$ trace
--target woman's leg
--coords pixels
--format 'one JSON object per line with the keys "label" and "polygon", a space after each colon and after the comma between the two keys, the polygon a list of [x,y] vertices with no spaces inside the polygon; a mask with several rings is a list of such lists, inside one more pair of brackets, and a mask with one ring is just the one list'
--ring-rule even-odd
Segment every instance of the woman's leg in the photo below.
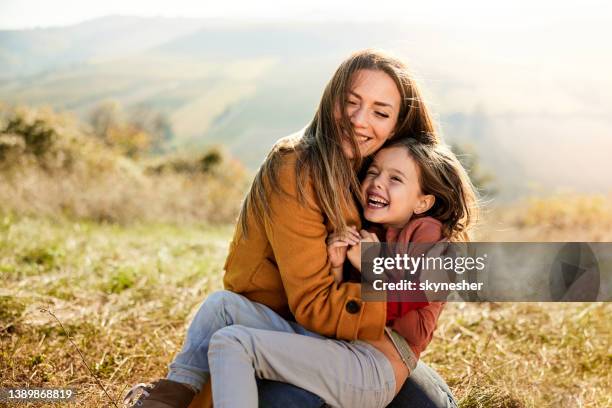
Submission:
{"label": "woman's leg", "polygon": [[325,401],[317,395],[291,384],[270,380],[257,379],[258,399],[260,408],[285,408],[289,407],[312,408],[321,408],[325,406]]}
{"label": "woman's leg", "polygon": [[[399,393],[387,407],[392,408],[422,407],[427,408],[456,408],[458,405],[454,398],[450,389],[443,379],[431,368],[424,363],[419,362],[411,377],[407,379]],[[286,383],[264,380],[258,380],[259,406],[263,408],[284,408],[289,407],[320,408],[326,403],[317,395],[305,390]]]}
{"label": "woman's leg", "polygon": [[456,408],[457,404],[450,389],[443,379],[431,368],[424,363],[419,361],[415,369],[406,381],[397,395],[388,406],[390,408],[404,408],[408,407],[431,408]]}
{"label": "woman's leg", "polygon": [[239,325],[233,325],[217,331],[212,337],[209,349],[209,361],[212,375],[213,403],[216,408],[233,407],[256,408],[258,403],[258,392],[255,377],[290,383],[319,395],[328,404],[335,407],[383,407],[391,401],[395,392],[395,377],[391,364],[381,352],[364,342],[347,342],[322,338],[315,338],[297,334],[249,328]]}
{"label": "woman's leg", "polygon": [[[245,297],[236,293],[228,291],[219,291],[210,294],[201,306],[190,324],[182,349],[169,366],[169,372],[166,379],[192,386],[199,391],[209,378],[208,348],[211,337],[216,331],[229,325],[238,324],[249,327],[272,330],[306,334],[306,330],[298,325],[287,321],[272,310],[264,305],[251,301]],[[310,333],[313,337],[316,334]]]}

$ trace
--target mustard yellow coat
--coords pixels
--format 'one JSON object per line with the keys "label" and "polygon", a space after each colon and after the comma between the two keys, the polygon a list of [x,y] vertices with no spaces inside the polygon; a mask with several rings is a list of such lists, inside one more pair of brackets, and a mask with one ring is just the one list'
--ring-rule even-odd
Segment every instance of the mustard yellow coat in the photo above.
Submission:
{"label": "mustard yellow coat", "polygon": [[[288,194],[270,193],[272,216],[269,225],[264,226],[252,217],[248,219],[248,233],[246,239],[237,225],[225,265],[224,285],[226,289],[242,294],[252,300],[265,304],[286,318],[293,316],[303,327],[326,336],[345,340],[364,339],[376,340],[382,337],[386,319],[386,302],[363,302],[360,297],[360,284],[356,283],[335,284],[330,273],[330,264],[327,258],[326,239],[331,227],[323,214],[314,191],[312,179],[298,180],[305,188],[306,201],[304,205],[298,202],[295,170],[297,153],[285,155],[279,171],[280,186]],[[345,212],[346,223],[360,227],[359,211],[353,203]],[[209,385],[189,407],[194,408],[210,406]]]}

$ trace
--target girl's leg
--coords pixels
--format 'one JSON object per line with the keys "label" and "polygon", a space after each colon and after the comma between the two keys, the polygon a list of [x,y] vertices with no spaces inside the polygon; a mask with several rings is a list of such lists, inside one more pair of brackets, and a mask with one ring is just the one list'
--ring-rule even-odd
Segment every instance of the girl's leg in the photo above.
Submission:
{"label": "girl's leg", "polygon": [[308,332],[299,325],[290,323],[266,306],[252,301],[241,295],[228,291],[219,291],[211,294],[200,307],[189,327],[182,349],[169,366],[169,372],[166,379],[192,386],[199,391],[210,377],[210,373],[207,353],[211,337],[217,330],[233,324],[240,324],[248,327],[305,334],[315,336],[315,334]]}
{"label": "girl's leg", "polygon": [[209,349],[209,361],[212,375],[213,403],[216,408],[233,407],[257,407],[258,395],[255,377],[290,383],[318,395],[328,404],[334,407],[384,407],[392,400],[395,392],[395,378],[391,364],[381,352],[366,343],[358,341],[352,343],[324,338],[315,338],[303,335],[250,328],[239,325],[233,325],[217,331],[212,337]]}

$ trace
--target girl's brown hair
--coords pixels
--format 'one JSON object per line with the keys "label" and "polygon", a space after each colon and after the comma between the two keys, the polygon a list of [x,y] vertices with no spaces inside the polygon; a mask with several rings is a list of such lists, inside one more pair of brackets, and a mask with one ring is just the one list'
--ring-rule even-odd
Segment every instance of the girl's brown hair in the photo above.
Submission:
{"label": "girl's brown hair", "polygon": [[421,193],[428,195],[432,195],[436,198],[433,206],[418,217],[431,216],[442,223],[444,236],[453,241],[469,241],[469,231],[478,217],[478,201],[476,191],[465,169],[456,156],[446,144],[427,145],[410,138],[400,138],[383,145],[383,149],[399,147],[404,148],[417,164]]}
{"label": "girl's brown hair", "polygon": [[[335,230],[344,232],[347,228],[343,209],[350,208],[350,201],[359,196],[359,183],[356,173],[362,164],[362,160],[349,118],[344,108],[346,100],[356,73],[361,70],[380,70],[390,76],[396,84],[401,96],[401,103],[397,122],[393,135],[414,139],[425,144],[435,144],[439,142],[431,115],[423,101],[418,88],[406,66],[402,61],[381,51],[368,49],[355,53],[341,63],[326,87],[314,117],[301,136],[283,139],[274,146],[257,173],[243,204],[239,218],[239,224],[244,235],[247,234],[248,216],[254,216],[257,221],[270,222],[271,212],[268,197],[270,193],[282,193],[278,178],[278,170],[284,155],[295,151],[298,155],[296,170],[296,181],[310,179],[323,213]],[[348,159],[342,149],[343,135],[347,135],[353,152],[353,160]],[[305,203],[304,183],[297,182],[298,201]],[[335,119],[334,112],[336,107],[341,107],[341,118]]]}

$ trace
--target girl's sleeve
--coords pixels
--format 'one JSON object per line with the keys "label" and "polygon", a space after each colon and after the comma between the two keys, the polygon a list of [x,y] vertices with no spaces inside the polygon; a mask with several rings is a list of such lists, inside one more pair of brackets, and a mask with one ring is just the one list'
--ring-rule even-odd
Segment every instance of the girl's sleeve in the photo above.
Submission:
{"label": "girl's sleeve", "polygon": [[[405,338],[417,356],[425,349],[431,340],[436,327],[439,316],[444,306],[445,302],[421,302],[417,305],[413,304],[414,307],[401,307],[411,305],[404,303],[400,303],[400,317],[396,318],[392,323],[392,328]],[[413,243],[424,244],[431,244],[426,248],[420,245],[418,248],[418,253],[411,253],[410,256],[420,256],[420,252],[431,247],[442,239],[442,233],[440,221],[427,217],[415,221],[409,228],[406,234],[402,230],[401,239],[401,244]]]}
{"label": "girl's sleeve", "polygon": [[[407,254],[412,257],[419,257],[425,254],[435,246],[443,237],[441,223],[430,217],[426,217],[411,221],[399,234],[399,239],[396,243],[396,251]],[[421,308],[429,304],[424,291],[420,290],[411,291],[410,298],[400,295],[400,301],[387,301],[387,324],[389,325],[395,320],[405,315],[408,311]],[[419,244],[413,247],[409,244]],[[413,300],[408,303],[408,299]],[[418,278],[416,282],[418,285]]]}
{"label": "girl's sleeve", "polygon": [[315,197],[312,183],[307,180],[305,185],[306,203],[298,202],[294,164],[290,166],[284,165],[280,173],[280,186],[287,193],[270,193],[271,221],[265,226],[268,237],[288,300],[289,307],[297,322],[309,330],[316,332],[325,336],[348,340],[361,339],[379,339],[383,334],[386,317],[386,302],[365,302],[361,299],[359,283],[346,282],[339,285],[335,284],[330,273],[331,265],[327,258],[326,238],[327,230],[324,217]]}

